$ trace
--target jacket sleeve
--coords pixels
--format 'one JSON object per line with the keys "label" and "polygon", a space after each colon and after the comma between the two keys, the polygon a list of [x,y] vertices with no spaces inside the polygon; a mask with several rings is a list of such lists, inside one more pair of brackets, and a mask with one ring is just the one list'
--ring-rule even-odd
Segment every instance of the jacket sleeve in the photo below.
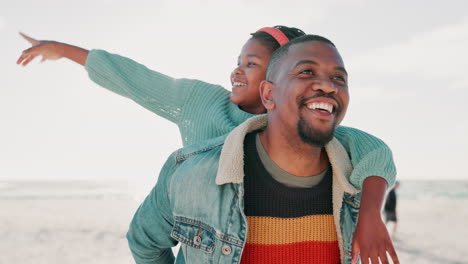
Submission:
{"label": "jacket sleeve", "polygon": [[85,67],[91,80],[103,87],[118,94],[128,98],[160,116],[173,122],[178,123],[184,107],[188,100],[196,100],[192,95],[194,85],[201,82],[196,80],[182,79],[175,79],[158,72],[149,69],[143,65],[136,62],[128,58],[114,54],[101,50],[91,50],[88,55]]}
{"label": "jacket sleeve", "polygon": [[168,192],[172,173],[175,165],[175,153],[173,153],[163,167],[156,185],[138,209],[133,218],[127,236],[129,246],[134,259],[137,264],[174,263],[175,259],[171,248],[177,244],[177,241],[171,238],[171,232],[174,224]]}
{"label": "jacket sleeve", "polygon": [[351,184],[358,189],[362,190],[364,180],[370,176],[378,176],[384,178],[387,182],[387,188],[388,188],[394,185],[396,174],[396,168],[393,159],[392,153],[389,147],[380,139],[360,130],[353,128],[341,126],[336,129],[335,137],[342,143],[350,156],[353,167],[353,171],[350,177]]}

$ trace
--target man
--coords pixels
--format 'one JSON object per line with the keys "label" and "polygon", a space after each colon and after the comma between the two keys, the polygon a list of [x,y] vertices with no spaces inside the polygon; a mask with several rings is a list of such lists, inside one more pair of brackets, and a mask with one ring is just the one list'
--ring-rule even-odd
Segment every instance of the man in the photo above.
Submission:
{"label": "man", "polygon": [[[357,261],[356,246],[351,243],[356,226],[361,195],[347,180],[352,168],[346,151],[333,136],[334,131],[344,117],[349,101],[347,74],[342,60],[333,43],[321,36],[309,35],[294,40],[280,48],[272,57],[267,73],[267,80],[261,83],[261,99],[269,114],[251,118],[227,135],[184,148],[172,154],[162,169],[156,186],[137,211],[127,235],[132,253],[137,263],[173,263],[174,257],[170,248],[180,242],[182,246],[175,263],[349,263]],[[388,263],[385,251],[389,252],[395,263],[399,263],[392,245],[384,247],[379,253],[361,256],[363,263],[378,263],[378,257],[384,263]],[[379,215],[383,197],[379,197],[373,210]]]}

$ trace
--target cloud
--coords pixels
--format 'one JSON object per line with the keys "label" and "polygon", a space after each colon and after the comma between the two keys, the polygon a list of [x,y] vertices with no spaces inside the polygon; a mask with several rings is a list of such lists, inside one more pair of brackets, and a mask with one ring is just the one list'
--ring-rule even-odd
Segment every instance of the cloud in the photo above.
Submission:
{"label": "cloud", "polygon": [[4,17],[0,15],[0,30],[3,29],[6,24],[5,19]]}
{"label": "cloud", "polygon": [[351,58],[348,62],[351,62],[353,72],[358,75],[381,74],[396,76],[403,74],[407,76],[412,75],[419,78],[445,80],[449,80],[453,87],[465,87],[468,83],[468,76],[465,69],[468,68],[468,62],[466,59],[468,55],[468,21],[463,21],[465,22],[453,25],[414,35],[414,36],[406,41],[379,48]]}

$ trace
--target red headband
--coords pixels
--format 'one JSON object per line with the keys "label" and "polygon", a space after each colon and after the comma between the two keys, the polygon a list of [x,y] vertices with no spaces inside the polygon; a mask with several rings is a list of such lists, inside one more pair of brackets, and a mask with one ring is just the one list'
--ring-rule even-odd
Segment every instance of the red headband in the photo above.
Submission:
{"label": "red headband", "polygon": [[280,30],[278,28],[270,27],[265,27],[258,30],[256,31],[259,32],[264,32],[269,34],[270,35],[282,46],[288,42],[289,42],[289,40],[287,36]]}

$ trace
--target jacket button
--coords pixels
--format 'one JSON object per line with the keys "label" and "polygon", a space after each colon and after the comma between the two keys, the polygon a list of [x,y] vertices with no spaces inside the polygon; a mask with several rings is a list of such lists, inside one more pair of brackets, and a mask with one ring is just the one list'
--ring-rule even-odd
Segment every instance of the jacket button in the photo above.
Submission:
{"label": "jacket button", "polygon": [[200,236],[195,236],[193,240],[193,243],[197,246],[199,246],[200,245],[202,240]]}
{"label": "jacket button", "polygon": [[232,251],[231,247],[227,245],[224,245],[222,248],[222,253],[225,255],[230,255]]}

